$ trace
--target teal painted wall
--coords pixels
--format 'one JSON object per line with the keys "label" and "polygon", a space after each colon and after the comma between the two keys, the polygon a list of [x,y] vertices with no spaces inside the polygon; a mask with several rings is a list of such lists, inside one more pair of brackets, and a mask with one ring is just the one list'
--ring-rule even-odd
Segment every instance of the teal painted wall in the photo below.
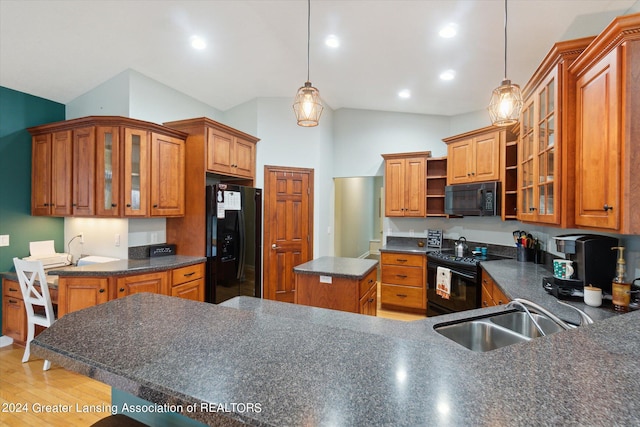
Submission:
{"label": "teal painted wall", "polygon": [[29,242],[35,240],[54,240],[56,251],[63,252],[64,242],[64,218],[32,217],[30,213],[31,178],[31,137],[26,128],[65,119],[65,105],[6,88],[0,86],[0,235],[10,235],[10,243],[9,247],[0,247],[0,272],[13,270],[13,256],[23,257],[29,255]]}

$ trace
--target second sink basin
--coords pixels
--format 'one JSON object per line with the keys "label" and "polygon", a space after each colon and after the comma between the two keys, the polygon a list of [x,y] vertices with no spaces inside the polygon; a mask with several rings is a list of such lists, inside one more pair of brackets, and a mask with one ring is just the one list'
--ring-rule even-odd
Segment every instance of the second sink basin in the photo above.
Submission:
{"label": "second sink basin", "polygon": [[[437,325],[433,326],[436,332],[473,351],[480,352],[485,352],[521,342],[526,342],[538,337],[542,336],[531,319],[526,313],[518,311],[499,313],[492,316],[461,321],[456,323]],[[553,321],[544,315],[532,313],[533,317],[546,335],[555,333],[564,330]]]}
{"label": "second sink basin", "polygon": [[[515,332],[531,338],[536,338],[542,336],[532,321],[526,313],[517,311],[494,316],[490,318],[491,322],[504,327]],[[546,335],[558,332],[562,330],[560,326],[545,316],[535,313],[530,314],[535,320]]]}

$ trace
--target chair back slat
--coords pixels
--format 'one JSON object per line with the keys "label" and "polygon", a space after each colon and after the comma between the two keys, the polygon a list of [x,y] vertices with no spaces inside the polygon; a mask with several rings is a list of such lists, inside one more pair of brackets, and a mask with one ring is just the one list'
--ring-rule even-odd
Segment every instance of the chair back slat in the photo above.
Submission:
{"label": "chair back slat", "polygon": [[[42,263],[39,261],[30,261],[22,260],[17,257],[13,259],[20,286],[28,317],[34,317],[34,305],[44,307],[47,321],[50,325],[55,319],[51,298]],[[40,290],[35,286],[39,285]]]}

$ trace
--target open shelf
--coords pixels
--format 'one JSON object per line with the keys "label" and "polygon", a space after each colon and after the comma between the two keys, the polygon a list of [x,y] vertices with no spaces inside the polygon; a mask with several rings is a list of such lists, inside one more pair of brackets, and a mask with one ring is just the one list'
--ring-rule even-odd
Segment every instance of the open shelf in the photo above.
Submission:
{"label": "open shelf", "polygon": [[431,217],[436,216],[441,217],[445,217],[444,208],[445,188],[447,184],[447,157],[438,157],[436,158],[427,158],[426,191],[426,205],[427,217]]}

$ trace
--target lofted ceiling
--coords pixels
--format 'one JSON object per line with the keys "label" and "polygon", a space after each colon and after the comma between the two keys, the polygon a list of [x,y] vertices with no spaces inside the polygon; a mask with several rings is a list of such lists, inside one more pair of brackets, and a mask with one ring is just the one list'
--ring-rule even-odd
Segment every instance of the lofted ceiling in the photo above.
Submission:
{"label": "lofted ceiling", "polygon": [[[223,111],[258,97],[292,97],[307,78],[307,2],[303,0],[202,0],[196,1],[122,0],[0,0],[0,85],[65,104],[129,68]],[[504,1],[497,0],[311,0],[310,81],[319,89],[324,102],[333,109],[350,108],[429,114],[456,115],[486,108],[492,89],[499,85],[504,75]],[[524,85],[555,41],[597,34],[614,17],[638,9],[639,0],[508,0],[508,77],[515,83]],[[447,40],[437,36],[441,27],[451,21],[458,25],[458,35]],[[206,40],[207,48],[199,51],[190,47],[190,37],[197,34]],[[323,41],[328,34],[336,35],[342,44],[337,48],[328,48]],[[456,70],[455,80],[443,81],[437,76],[446,69]],[[412,93],[409,99],[400,99],[397,93],[405,88]]]}

